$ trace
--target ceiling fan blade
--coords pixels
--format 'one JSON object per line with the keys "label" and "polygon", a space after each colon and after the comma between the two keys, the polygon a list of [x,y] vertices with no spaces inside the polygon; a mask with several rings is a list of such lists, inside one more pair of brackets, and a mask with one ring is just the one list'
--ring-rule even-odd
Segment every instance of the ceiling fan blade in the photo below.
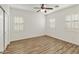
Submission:
{"label": "ceiling fan blade", "polygon": [[52,8],[44,8],[47,9],[54,9]]}
{"label": "ceiling fan blade", "polygon": [[36,11],[39,12],[41,10]]}
{"label": "ceiling fan blade", "polygon": [[42,9],[39,7],[34,7],[34,9]]}
{"label": "ceiling fan blade", "polygon": [[56,5],[55,8],[58,8],[59,6],[60,5]]}

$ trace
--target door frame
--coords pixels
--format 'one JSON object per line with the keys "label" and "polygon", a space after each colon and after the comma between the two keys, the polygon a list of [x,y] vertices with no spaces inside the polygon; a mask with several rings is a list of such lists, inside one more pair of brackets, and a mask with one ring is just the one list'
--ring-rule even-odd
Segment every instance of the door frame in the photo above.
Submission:
{"label": "door frame", "polygon": [[[3,13],[3,50],[6,50],[5,49],[5,11],[1,5],[0,8],[2,9]],[[1,52],[3,53],[5,51]]]}

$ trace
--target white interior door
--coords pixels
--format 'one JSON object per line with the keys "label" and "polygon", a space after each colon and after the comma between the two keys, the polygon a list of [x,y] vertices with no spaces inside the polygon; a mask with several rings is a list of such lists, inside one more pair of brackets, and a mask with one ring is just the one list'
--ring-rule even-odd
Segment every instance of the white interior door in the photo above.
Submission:
{"label": "white interior door", "polygon": [[3,44],[3,11],[0,7],[0,52],[3,52],[4,49]]}

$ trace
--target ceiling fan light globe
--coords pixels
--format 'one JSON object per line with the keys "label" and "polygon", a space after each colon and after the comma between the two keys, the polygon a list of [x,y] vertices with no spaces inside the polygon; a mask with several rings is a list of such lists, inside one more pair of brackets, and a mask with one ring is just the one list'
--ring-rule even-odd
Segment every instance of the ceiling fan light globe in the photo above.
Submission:
{"label": "ceiling fan light globe", "polygon": [[44,5],[44,8],[46,8],[46,5]]}
{"label": "ceiling fan light globe", "polygon": [[46,9],[41,9],[41,12],[44,12],[45,10]]}

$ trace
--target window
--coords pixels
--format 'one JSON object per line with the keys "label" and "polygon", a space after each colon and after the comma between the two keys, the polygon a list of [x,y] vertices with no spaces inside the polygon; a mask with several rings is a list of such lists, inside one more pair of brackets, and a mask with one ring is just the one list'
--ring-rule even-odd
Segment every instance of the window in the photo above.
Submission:
{"label": "window", "polygon": [[55,18],[49,20],[49,24],[50,28],[55,28]]}
{"label": "window", "polygon": [[22,17],[17,16],[15,17],[14,18],[14,30],[17,31],[23,31],[24,21]]}
{"label": "window", "polygon": [[66,28],[71,30],[75,31],[79,30],[79,15],[77,14],[73,14],[75,15],[70,15],[66,17]]}

